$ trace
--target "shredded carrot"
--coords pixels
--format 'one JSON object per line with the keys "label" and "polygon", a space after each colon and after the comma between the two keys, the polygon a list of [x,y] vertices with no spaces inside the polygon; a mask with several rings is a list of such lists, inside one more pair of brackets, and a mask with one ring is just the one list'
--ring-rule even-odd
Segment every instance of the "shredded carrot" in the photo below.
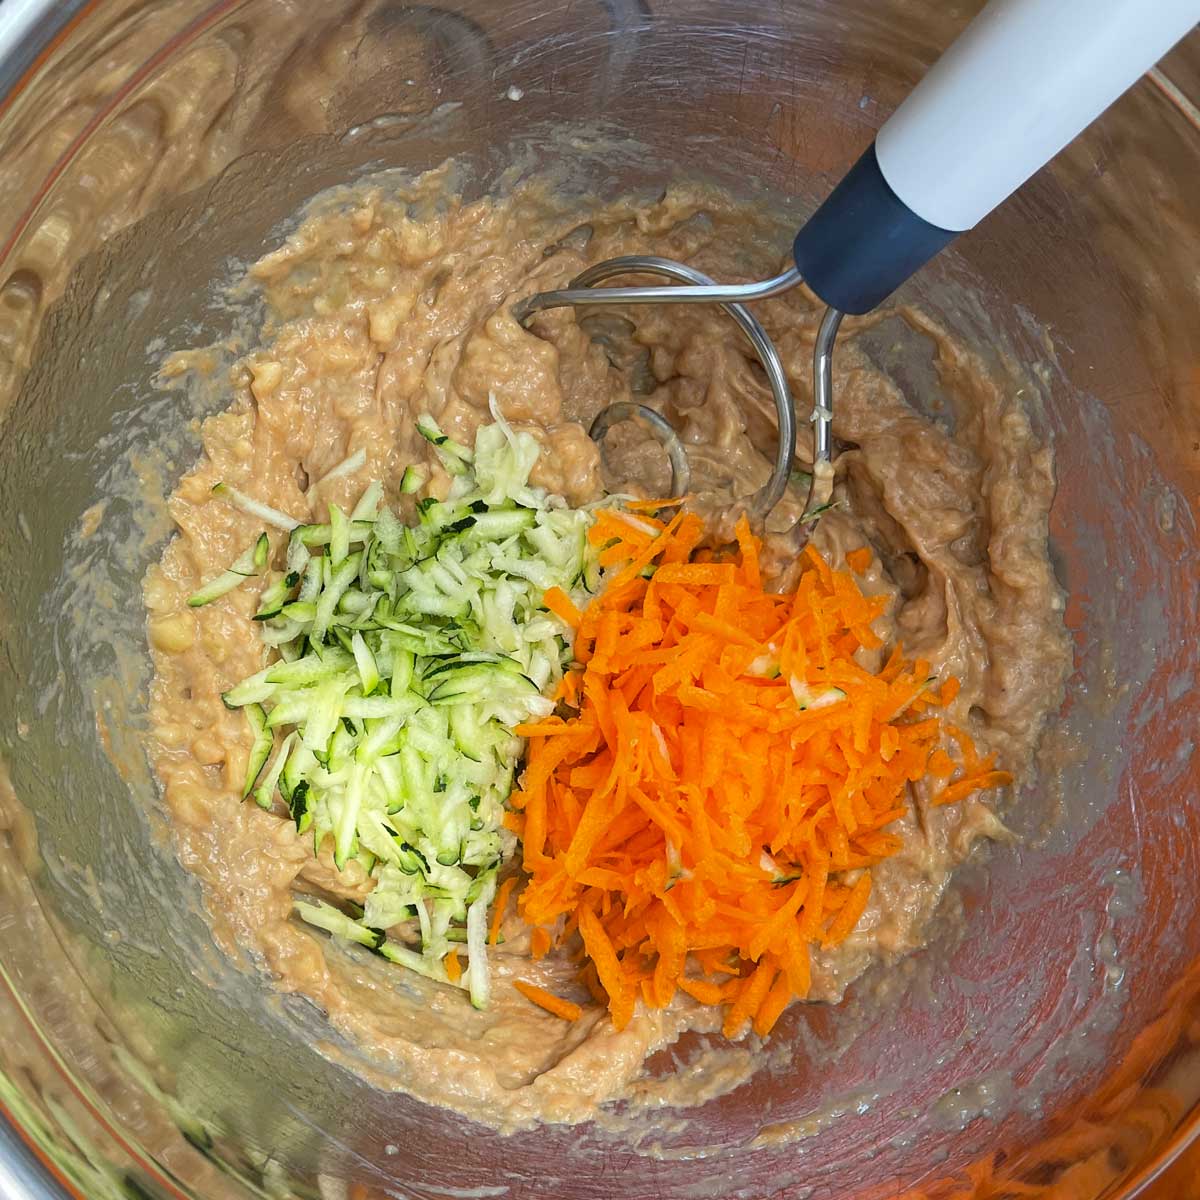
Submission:
{"label": "shredded carrot", "polygon": [[927,764],[928,773],[936,777],[943,778],[951,776],[955,770],[955,763],[944,750],[939,748],[930,757]]}
{"label": "shredded carrot", "polygon": [[1013,782],[1013,777],[1009,772],[989,769],[962,779],[945,788],[933,798],[933,803],[939,805],[960,801],[975,792],[991,788],[1007,786]]}
{"label": "shredded carrot", "polygon": [[765,999],[778,972],[778,966],[772,959],[763,958],[749,976],[743,980],[733,1004],[727,1008],[723,1025],[723,1034],[731,1039],[741,1032],[746,1021],[751,1019]]}
{"label": "shredded carrot", "polygon": [[[863,667],[858,651],[882,645],[873,625],[888,601],[864,595],[850,572],[835,570],[809,545],[794,593],[779,596],[763,589],[761,545],[743,518],[732,549],[703,549],[704,524],[687,510],[666,519],[649,515],[666,506],[648,502],[635,517],[603,509],[588,534],[606,566],[607,586],[578,617],[570,714],[517,728],[530,742],[526,768],[510,803],[520,824],[527,881],[518,908],[533,930],[531,953],[545,954],[553,927],[560,943],[578,930],[583,946],[582,982],[609,1009],[615,1027],[627,1025],[638,1003],[663,1009],[680,989],[704,1005],[721,1007],[725,1034],[738,1037],[748,1024],[765,1036],[790,1002],[809,993],[812,949],[837,946],[852,934],[870,903],[873,867],[902,848],[902,839],[886,828],[910,810],[913,786],[938,805],[1012,780],[935,711],[958,694],[956,681],[932,679],[929,665],[892,647],[877,672]],[[846,557],[853,571],[866,570],[873,554],[866,546]],[[547,597],[547,607],[564,615],[559,597]]]}
{"label": "shredded carrot", "polygon": [[872,884],[870,872],[864,871],[846,898],[840,910],[830,926],[822,941],[823,948],[839,944],[852,932],[866,908],[870,896]]}
{"label": "shredded carrot", "polygon": [[769,1033],[792,998],[791,990],[786,975],[781,973],[776,978],[769,992],[762,1002],[754,1016],[753,1025],[754,1032],[763,1038]]}
{"label": "shredded carrot", "polygon": [[510,897],[517,881],[516,875],[511,875],[500,884],[494,902],[488,940],[489,944],[494,945],[498,943],[502,924]]}
{"label": "shredded carrot", "polygon": [[576,1021],[582,1016],[583,1010],[578,1004],[560,997],[536,985],[517,979],[513,985],[526,999],[550,1013],[567,1021]]}
{"label": "shredded carrot", "polygon": [[552,939],[547,930],[537,927],[532,931],[530,945],[531,956],[536,960],[542,959],[549,951],[552,945]]}
{"label": "shredded carrot", "polygon": [[543,603],[546,608],[557,616],[573,629],[577,629],[583,616],[569,596],[560,587],[552,587],[544,593]]}
{"label": "shredded carrot", "polygon": [[580,675],[576,672],[570,671],[564,675],[557,691],[555,698],[564,701],[569,707],[577,707]]}
{"label": "shredded carrot", "polygon": [[719,1005],[722,1001],[724,994],[721,986],[711,982],[684,977],[680,977],[677,981],[679,988],[703,1004],[711,1006]]}
{"label": "shredded carrot", "polygon": [[463,970],[457,954],[457,948],[450,950],[442,960],[442,964],[447,976],[451,983],[457,983],[463,974]]}
{"label": "shredded carrot", "polygon": [[873,556],[869,547],[863,546],[850,551],[845,556],[847,564],[856,574],[862,574],[866,572],[872,562]]}
{"label": "shredded carrot", "polygon": [[664,509],[679,507],[687,502],[691,497],[686,496],[670,499],[629,500],[625,504],[626,508],[634,512],[654,512]]}

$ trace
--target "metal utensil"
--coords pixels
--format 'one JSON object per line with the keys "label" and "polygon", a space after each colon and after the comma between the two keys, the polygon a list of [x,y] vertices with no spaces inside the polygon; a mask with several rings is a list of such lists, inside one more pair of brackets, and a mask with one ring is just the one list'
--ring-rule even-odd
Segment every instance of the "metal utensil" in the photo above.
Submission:
{"label": "metal utensil", "polygon": [[[795,451],[796,423],[789,388],[777,350],[745,304],[779,295],[803,281],[826,305],[813,353],[813,473],[801,524],[813,521],[832,493],[832,353],[843,315],[868,313],[959,234],[982,219],[1089,124],[1200,20],[1200,0],[1108,0],[992,0],[914,89],[834,191],[797,234],[793,246],[794,267],[760,283],[720,284],[687,265],[654,256],[634,255],[607,260],[590,267],[562,289],[534,294],[514,305],[512,314],[523,324],[536,311],[564,306],[666,303],[717,303],[738,322],[766,371],[778,414],[778,448],[770,479],[746,504],[748,514],[762,522],[785,492]],[[666,447],[672,463],[674,495],[687,490],[686,452],[665,418],[647,406],[623,402],[599,413],[589,432],[599,442],[617,420],[642,417]],[[649,273],[678,281],[680,285],[597,287],[612,277]]]}

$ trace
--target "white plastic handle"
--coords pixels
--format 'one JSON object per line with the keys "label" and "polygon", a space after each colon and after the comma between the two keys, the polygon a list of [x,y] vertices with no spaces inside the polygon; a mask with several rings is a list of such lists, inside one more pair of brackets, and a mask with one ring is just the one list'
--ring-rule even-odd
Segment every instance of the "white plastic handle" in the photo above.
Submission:
{"label": "white plastic handle", "polygon": [[993,0],[951,46],[877,134],[876,147],[880,169],[896,196],[922,219],[947,231],[969,230],[1066,145],[1200,21],[1200,0]]}

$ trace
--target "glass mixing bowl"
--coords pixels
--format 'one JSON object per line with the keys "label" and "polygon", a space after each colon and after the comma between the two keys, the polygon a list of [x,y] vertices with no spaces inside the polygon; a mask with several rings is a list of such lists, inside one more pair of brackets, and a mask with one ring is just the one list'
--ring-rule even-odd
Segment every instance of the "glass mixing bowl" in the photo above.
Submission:
{"label": "glass mixing bowl", "polygon": [[[534,171],[573,128],[578,182],[603,193],[697,173],[804,212],[828,189],[976,6],[912,0],[329,0],[111,0],[90,4],[4,0],[0,20],[0,1026],[0,1192],[6,1195],[269,1197],[779,1197],[847,1200],[1134,1196],[1179,1156],[1200,1116],[1200,643],[1197,511],[1200,469],[1200,53],[1194,37],[1016,197],[905,290],[1021,387],[1038,427],[1055,445],[1060,486],[1050,528],[1077,658],[1067,701],[1049,734],[1043,772],[1007,813],[1020,841],[963,871],[947,904],[965,914],[968,934],[908,960],[886,1006],[861,987],[843,1007],[795,1007],[780,1026],[771,1067],[690,1115],[646,1113],[636,1143],[592,1124],[503,1137],[364,1082],[313,1007],[279,997],[213,947],[194,883],[176,864],[140,744],[147,673],[139,579],[170,531],[138,498],[167,491],[196,455],[195,412],[151,382],[162,349],[210,343],[230,332],[216,284],[279,237],[282,223],[314,191],[380,167],[426,168],[458,155],[482,192],[514,161]],[[879,362],[915,395],[937,377],[927,343],[879,338]],[[87,538],[88,508],[104,495],[103,537]]]}

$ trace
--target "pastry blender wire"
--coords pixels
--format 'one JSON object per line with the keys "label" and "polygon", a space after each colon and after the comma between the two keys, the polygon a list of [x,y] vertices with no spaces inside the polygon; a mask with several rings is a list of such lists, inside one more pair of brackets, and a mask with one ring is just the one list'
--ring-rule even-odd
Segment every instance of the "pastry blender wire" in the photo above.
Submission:
{"label": "pastry blender wire", "polygon": [[[832,353],[843,315],[868,313],[962,232],[973,227],[1098,116],[1200,20],[1200,0],[1108,0],[991,0],[884,124],[869,147],[794,238],[791,266],[771,279],[743,284],[721,284],[686,264],[651,255],[623,256],[592,265],[561,289],[533,294],[513,305],[513,316],[524,325],[536,311],[567,306],[663,303],[716,303],[738,323],[764,367],[777,412],[778,444],[771,475],[761,489],[743,501],[750,517],[761,524],[783,496],[793,467],[797,435],[795,409],[779,352],[747,304],[777,296],[804,282],[826,306],[815,340],[812,363],[812,482],[800,523],[810,523],[828,502],[832,489]],[[690,484],[686,450],[668,420],[648,406],[623,400],[599,412],[588,433],[599,443],[617,421],[641,417],[664,445],[672,465],[672,495],[685,495]],[[612,278],[652,274],[673,282],[650,286],[600,286]]]}

